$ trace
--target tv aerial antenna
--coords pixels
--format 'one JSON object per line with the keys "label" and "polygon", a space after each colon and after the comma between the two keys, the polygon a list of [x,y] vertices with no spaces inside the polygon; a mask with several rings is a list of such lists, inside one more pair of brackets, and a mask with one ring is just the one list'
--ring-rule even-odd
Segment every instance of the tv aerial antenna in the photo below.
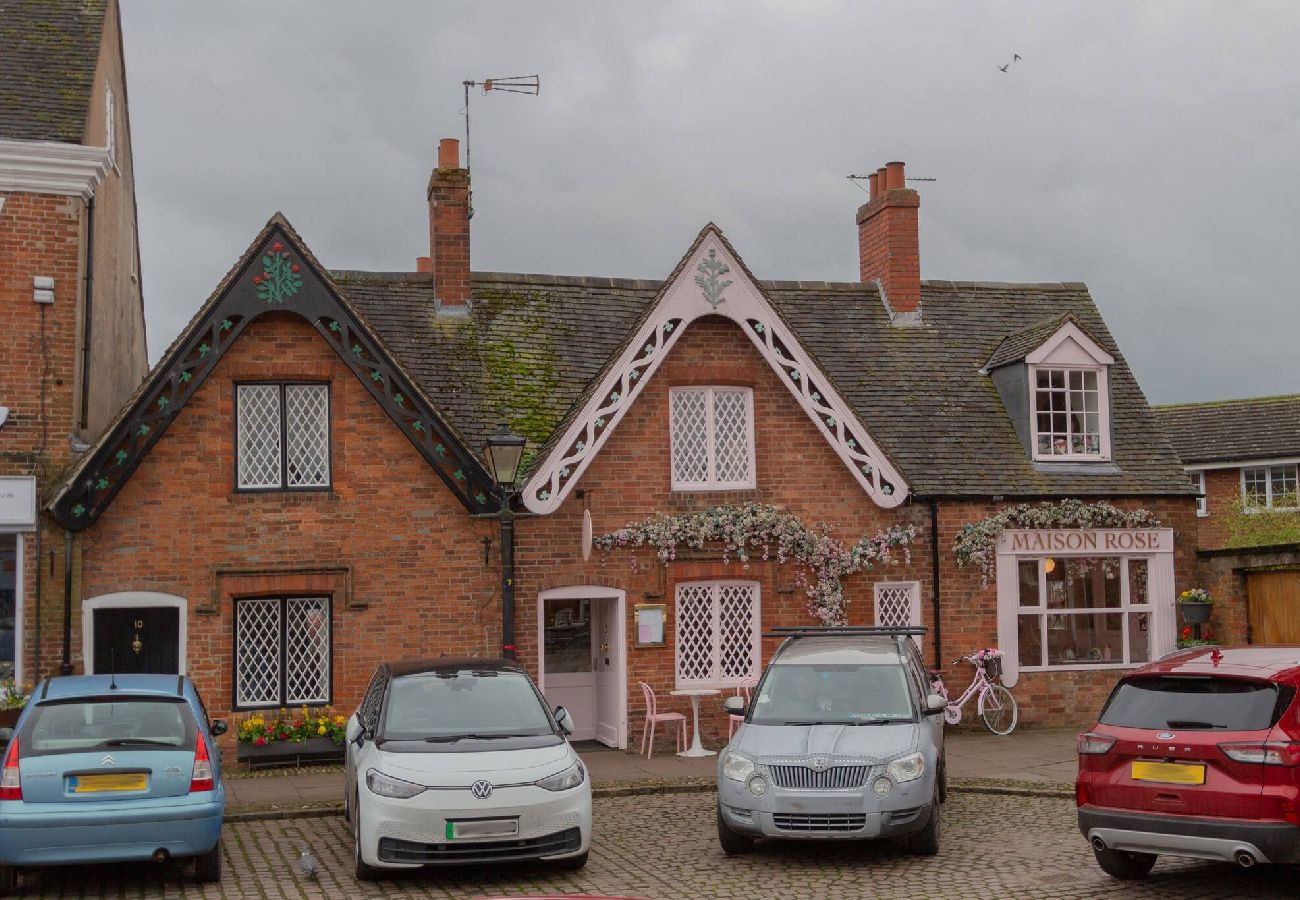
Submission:
{"label": "tv aerial antenna", "polygon": [[478,87],[482,89],[482,94],[486,95],[490,92],[523,94],[537,96],[540,91],[540,79],[538,75],[512,76],[498,78],[487,78],[481,81],[467,80],[462,82],[464,90],[464,106],[462,110],[465,119],[466,141],[466,170],[470,169],[471,156],[470,135],[470,97],[471,88]]}
{"label": "tv aerial antenna", "polygon": [[[862,186],[861,182],[866,181],[870,178],[870,175],[866,175],[850,174],[845,177],[852,181],[861,190],[868,193],[870,192]],[[939,179],[935,177],[906,177],[904,181],[915,182],[935,182]]]}

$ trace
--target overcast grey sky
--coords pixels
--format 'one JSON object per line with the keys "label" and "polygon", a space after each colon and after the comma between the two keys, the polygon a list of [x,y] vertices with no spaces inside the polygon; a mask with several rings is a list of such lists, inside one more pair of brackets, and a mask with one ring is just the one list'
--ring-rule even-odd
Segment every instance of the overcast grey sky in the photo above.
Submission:
{"label": "overcast grey sky", "polygon": [[329,267],[408,271],[427,249],[426,185],[440,137],[463,137],[462,79],[540,73],[542,94],[473,96],[474,269],[664,278],[705,222],[717,221],[759,278],[849,280],[858,277],[854,211],[866,196],[844,177],[902,158],[920,182],[922,277],[1016,281],[1085,280],[1152,402],[1169,402],[1300,391],[1294,261],[1300,191],[1300,6],[1292,2],[832,2],[378,2],[122,2],[151,359],[157,358],[272,213],[281,209]]}

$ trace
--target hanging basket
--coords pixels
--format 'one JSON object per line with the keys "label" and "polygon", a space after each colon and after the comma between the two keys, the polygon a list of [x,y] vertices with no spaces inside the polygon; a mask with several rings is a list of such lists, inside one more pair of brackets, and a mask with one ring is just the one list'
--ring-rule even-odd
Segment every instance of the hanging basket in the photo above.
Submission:
{"label": "hanging basket", "polygon": [[1189,602],[1180,602],[1178,606],[1184,622],[1189,625],[1203,624],[1209,621],[1213,605],[1209,603]]}

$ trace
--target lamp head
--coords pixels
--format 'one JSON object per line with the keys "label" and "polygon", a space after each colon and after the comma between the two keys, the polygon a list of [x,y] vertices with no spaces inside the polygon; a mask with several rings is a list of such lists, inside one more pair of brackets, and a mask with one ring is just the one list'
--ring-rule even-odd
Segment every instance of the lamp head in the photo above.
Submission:
{"label": "lamp head", "polygon": [[517,478],[520,463],[526,443],[526,439],[512,432],[505,423],[499,425],[497,431],[485,442],[484,453],[490,472],[495,482],[499,487],[508,488],[513,486]]}

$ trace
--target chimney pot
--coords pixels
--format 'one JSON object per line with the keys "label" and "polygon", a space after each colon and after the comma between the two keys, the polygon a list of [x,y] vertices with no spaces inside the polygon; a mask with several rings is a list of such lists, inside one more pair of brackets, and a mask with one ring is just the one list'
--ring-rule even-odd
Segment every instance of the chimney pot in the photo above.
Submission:
{"label": "chimney pot", "polygon": [[878,283],[895,323],[919,322],[921,296],[919,248],[918,194],[905,186],[904,162],[895,161],[887,164],[870,177],[872,189],[870,201],[859,208],[857,216],[861,281]]}
{"label": "chimney pot", "polygon": [[438,169],[455,169],[460,168],[459,161],[459,140],[452,138],[440,139],[438,151]]}

